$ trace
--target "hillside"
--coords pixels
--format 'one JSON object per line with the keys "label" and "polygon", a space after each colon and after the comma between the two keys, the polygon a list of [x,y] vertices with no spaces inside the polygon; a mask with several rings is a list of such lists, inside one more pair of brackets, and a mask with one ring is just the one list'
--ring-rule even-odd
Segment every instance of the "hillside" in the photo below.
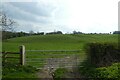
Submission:
{"label": "hillside", "polygon": [[65,34],[67,35],[42,35],[30,36],[22,37],[14,38],[4,41],[3,40],[2,47],[3,45],[2,50],[5,51],[18,51],[19,46],[21,45],[25,45],[27,50],[74,50],[83,49],[83,48],[85,44],[85,43],[92,42],[117,42],[118,40],[118,35],[111,35],[103,34],[105,35],[99,34],[86,34],[74,35],[70,34],[72,35]]}

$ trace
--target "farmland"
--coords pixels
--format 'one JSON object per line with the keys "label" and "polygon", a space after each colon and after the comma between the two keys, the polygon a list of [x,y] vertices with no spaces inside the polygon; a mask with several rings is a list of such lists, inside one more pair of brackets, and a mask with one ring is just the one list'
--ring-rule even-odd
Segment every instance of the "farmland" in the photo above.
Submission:
{"label": "farmland", "polygon": [[83,49],[83,48],[86,43],[93,42],[110,42],[108,43],[114,42],[118,42],[118,35],[111,35],[103,34],[105,35],[100,34],[102,35],[95,34],[95,35],[88,34],[84,35],[86,34],[82,34],[80,35],[46,35],[34,36],[20,37],[11,39],[4,41],[3,40],[2,46],[2,50],[5,51],[18,51],[19,46],[21,45],[25,45],[27,50],[76,50]]}
{"label": "farmland", "polygon": [[[19,46],[21,45],[25,45],[27,51],[28,50],[81,50],[78,52],[26,52],[26,57],[30,59],[31,58],[50,58],[51,56],[51,54],[66,54],[70,55],[72,54],[76,54],[80,55],[78,56],[82,61],[86,57],[84,48],[87,43],[92,43],[90,42],[96,43],[94,42],[107,43],[105,42],[110,43],[118,43],[118,35],[108,34],[81,34],[77,35],[69,34],[60,35],[56,34],[57,35],[38,35],[22,37],[13,38],[3,41],[2,46],[2,51],[13,52],[19,52]],[[36,64],[33,62],[34,63],[30,63],[28,64],[32,66],[36,66],[40,67],[43,66],[43,61],[42,64]],[[52,58],[62,58],[63,56],[58,55],[56,56],[52,56]],[[32,62],[32,59],[31,60]]]}
{"label": "farmland", "polygon": [[[4,41],[3,40],[2,47],[3,45],[2,50],[8,52],[19,52],[19,46],[21,45],[25,45],[27,51],[28,50],[81,50],[78,52],[26,52],[26,57],[28,60],[30,63],[29,64],[33,66],[37,66],[38,67],[43,66],[43,62],[42,61],[39,65],[37,62],[37,64],[33,62],[30,62],[31,61],[35,60],[32,58],[36,58],[36,61],[40,61],[44,59],[45,58],[52,58],[50,57],[58,58],[62,56],[58,55],[59,54],[63,54],[63,56],[72,54],[75,54],[80,56],[80,60],[81,59],[83,60],[85,56],[84,46],[88,43],[93,42],[98,42],[103,43],[105,42],[112,43],[110,42],[114,43],[118,42],[118,38],[117,36],[119,35],[107,35],[103,34],[105,35],[96,34],[92,35],[88,34],[75,35],[71,34],[72,35],[42,35],[22,37],[14,38]],[[37,59],[37,58],[41,58],[41,59]],[[52,55],[55,54],[57,55]]]}

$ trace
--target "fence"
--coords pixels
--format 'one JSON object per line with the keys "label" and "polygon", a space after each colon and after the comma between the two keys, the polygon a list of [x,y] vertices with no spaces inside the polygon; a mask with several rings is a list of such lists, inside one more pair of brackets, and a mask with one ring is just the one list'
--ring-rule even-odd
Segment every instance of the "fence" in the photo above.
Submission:
{"label": "fence", "polygon": [[60,68],[71,68],[75,67],[79,64],[81,60],[80,61],[80,56],[79,52],[82,50],[27,50],[25,51],[27,55],[26,56],[26,65],[33,65],[34,63],[34,66],[40,69],[48,69],[55,68],[53,69]]}
{"label": "fence", "polygon": [[[80,54],[76,54],[78,53],[82,50],[25,50],[25,46],[23,45],[21,46],[20,47],[20,52],[16,53],[6,52],[3,53],[3,61],[4,63],[7,59],[8,58],[12,58],[20,60],[20,64],[23,65],[31,65],[36,67],[40,69],[56,68],[60,68],[64,67],[65,68],[69,68],[76,67],[82,60],[80,58]],[[19,55],[19,57],[7,56],[9,54],[15,54]]]}
{"label": "fence", "polygon": [[[2,52],[2,61],[4,65],[5,62],[10,62],[10,61],[7,61],[7,59],[18,59],[19,60],[19,62],[21,65],[24,65],[25,64],[25,46],[24,45],[20,46],[20,48],[19,49],[20,51],[19,52]],[[18,55],[18,57],[17,56],[13,56],[13,55]],[[8,56],[10,54],[11,56]],[[12,54],[14,54],[12,55]]]}

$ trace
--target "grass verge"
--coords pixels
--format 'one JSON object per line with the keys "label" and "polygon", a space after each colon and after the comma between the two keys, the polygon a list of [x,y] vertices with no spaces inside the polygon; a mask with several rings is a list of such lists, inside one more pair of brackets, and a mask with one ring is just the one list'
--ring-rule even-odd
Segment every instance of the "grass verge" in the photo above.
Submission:
{"label": "grass verge", "polygon": [[6,79],[12,79],[10,78],[14,79],[21,78],[27,78],[25,79],[30,78],[36,78],[38,77],[34,74],[38,71],[35,67],[29,66],[23,66],[16,64],[11,63],[7,63],[3,65],[2,70],[3,70],[2,74],[2,78],[3,80]]}

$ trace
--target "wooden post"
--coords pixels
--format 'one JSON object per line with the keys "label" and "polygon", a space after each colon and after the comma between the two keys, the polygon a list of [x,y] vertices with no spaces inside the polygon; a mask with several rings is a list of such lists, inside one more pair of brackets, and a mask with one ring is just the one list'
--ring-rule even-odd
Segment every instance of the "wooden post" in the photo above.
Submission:
{"label": "wooden post", "polygon": [[20,47],[20,63],[21,65],[25,65],[25,46],[23,45],[21,46]]}

